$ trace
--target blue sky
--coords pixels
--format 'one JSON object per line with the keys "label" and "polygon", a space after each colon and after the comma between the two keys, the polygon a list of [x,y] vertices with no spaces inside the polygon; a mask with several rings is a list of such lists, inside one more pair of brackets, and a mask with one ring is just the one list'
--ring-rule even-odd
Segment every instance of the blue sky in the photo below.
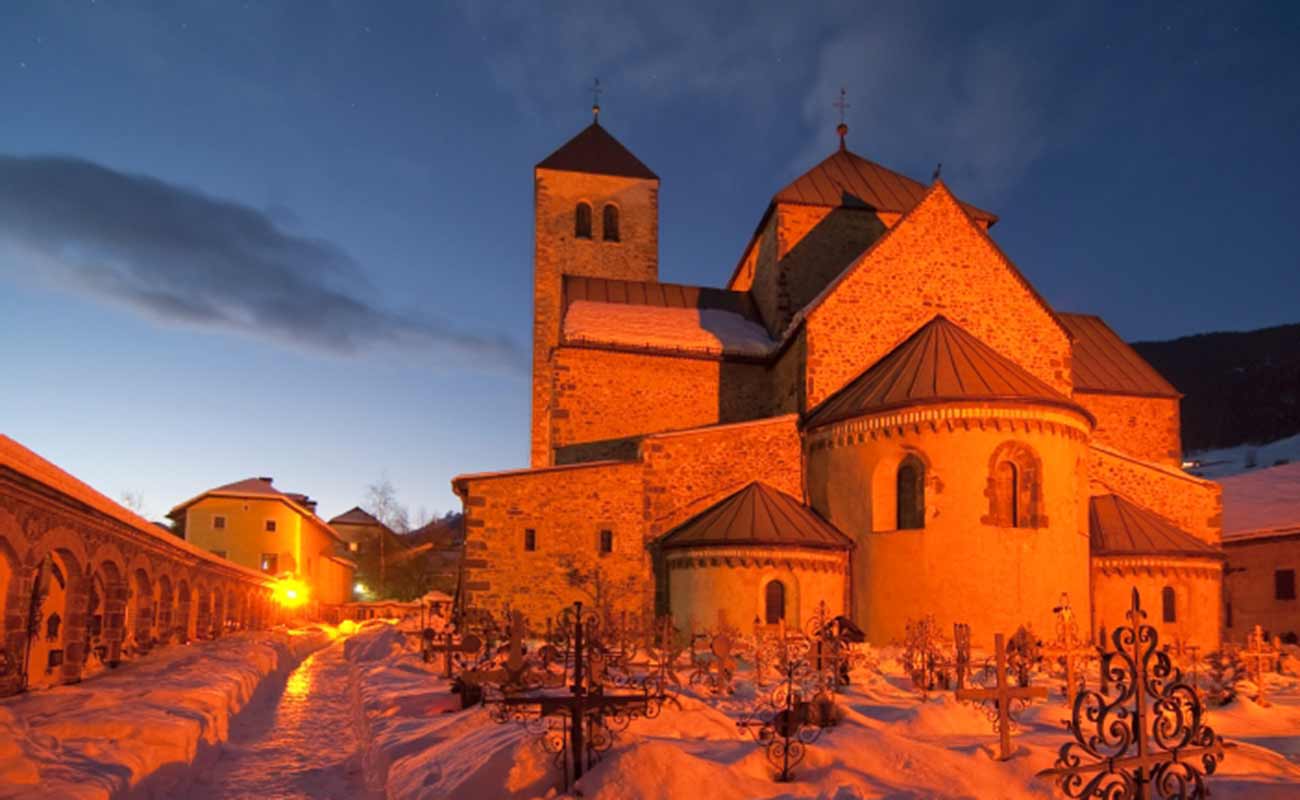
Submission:
{"label": "blue sky", "polygon": [[526,462],[531,272],[531,166],[588,123],[591,79],[602,80],[602,122],[661,176],[661,276],[666,280],[717,285],[726,279],[769,196],[835,147],[833,99],[846,88],[851,149],[923,180],[941,160],[945,179],[959,195],[1002,216],[993,236],[1058,309],[1099,313],[1130,340],[1297,321],[1300,93],[1300,17],[1290,4],[1066,4],[812,4],[591,3],[124,3],[6,2],[0,25],[0,429],[107,493],[140,492],[152,517],[204,488],[258,474],[317,497],[326,516],[361,502],[366,485],[387,474],[405,505],[438,513],[456,506],[447,481],[458,472],[521,466]]}

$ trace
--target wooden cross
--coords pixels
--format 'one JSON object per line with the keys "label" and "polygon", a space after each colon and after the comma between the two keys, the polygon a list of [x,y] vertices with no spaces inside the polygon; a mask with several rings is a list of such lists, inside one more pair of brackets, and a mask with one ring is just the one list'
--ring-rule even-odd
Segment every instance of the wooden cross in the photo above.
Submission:
{"label": "wooden cross", "polygon": [[1078,663],[1096,654],[1096,648],[1079,640],[1068,627],[1065,631],[1065,637],[1044,650],[1051,657],[1060,658],[1064,663],[1066,678],[1066,686],[1065,695],[1067,706],[1072,708],[1079,688],[1079,676]]}
{"label": "wooden cross", "polygon": [[996,724],[1000,735],[1000,760],[1008,760],[1011,756],[1011,742],[1010,729],[1011,723],[1010,704],[1013,699],[1047,698],[1047,688],[1030,686],[1014,687],[1008,682],[1007,675],[1006,652],[1004,635],[1000,633],[995,635],[996,669],[996,686],[989,688],[967,688],[955,690],[957,700],[996,700],[997,706]]}
{"label": "wooden cross", "polygon": [[1273,665],[1274,652],[1267,642],[1260,625],[1256,625],[1247,642],[1247,648],[1241,651],[1240,655],[1251,675],[1252,679],[1257,686],[1259,693],[1254,701],[1262,705],[1266,704],[1264,679],[1264,675]]}
{"label": "wooden cross", "polygon": [[537,706],[541,717],[566,716],[569,738],[568,746],[574,783],[582,777],[586,760],[586,736],[589,727],[611,712],[623,706],[646,705],[652,700],[648,693],[632,695],[606,695],[600,685],[589,685],[583,670],[586,657],[580,601],[575,604],[573,647],[574,659],[573,682],[569,688],[569,695],[518,695],[501,700],[508,707]]}

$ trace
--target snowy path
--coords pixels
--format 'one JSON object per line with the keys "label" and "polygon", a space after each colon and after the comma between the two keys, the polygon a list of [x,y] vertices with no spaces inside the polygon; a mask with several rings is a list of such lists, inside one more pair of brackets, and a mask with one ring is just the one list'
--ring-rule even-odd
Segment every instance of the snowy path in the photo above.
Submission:
{"label": "snowy path", "polygon": [[352,721],[350,669],[341,640],[307,658],[288,677],[282,692],[266,692],[267,696],[256,698],[233,722],[229,741],[222,746],[222,754],[194,783],[185,796],[198,800],[208,798],[368,798],[358,754],[358,745]]}

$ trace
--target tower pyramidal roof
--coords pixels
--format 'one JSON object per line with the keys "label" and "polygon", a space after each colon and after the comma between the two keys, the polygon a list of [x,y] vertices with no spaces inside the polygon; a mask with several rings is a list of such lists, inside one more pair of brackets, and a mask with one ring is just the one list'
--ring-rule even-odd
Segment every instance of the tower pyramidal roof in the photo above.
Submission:
{"label": "tower pyramidal roof", "polygon": [[535,166],[540,169],[544,169],[635,178],[658,180],[658,176],[652,171],[629,150],[601,126],[598,121],[593,121],[590,125]]}

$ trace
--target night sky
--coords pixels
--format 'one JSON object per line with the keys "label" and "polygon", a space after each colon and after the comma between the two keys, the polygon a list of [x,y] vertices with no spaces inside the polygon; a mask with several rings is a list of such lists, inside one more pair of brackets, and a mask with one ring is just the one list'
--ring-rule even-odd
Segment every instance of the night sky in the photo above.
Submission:
{"label": "night sky", "polygon": [[441,512],[457,507],[447,481],[454,473],[524,466],[527,456],[529,339],[531,334],[532,166],[589,122],[592,78],[602,81],[602,123],[661,177],[661,279],[721,285],[773,193],[835,148],[836,96],[847,89],[850,149],[924,181],[941,160],[945,181],[962,198],[1001,215],[993,237],[1057,309],[1098,313],[1129,340],[1262,327],[1300,320],[1297,255],[1300,250],[1300,15],[1295,4],[1074,4],[1044,13],[1040,4],[803,4],[612,3],[573,8],[554,3],[193,3],[145,5],[105,2],[4,2],[0,15],[0,429],[106,493],[139,492],[152,518],[203,489],[254,475],[274,476],[278,488],[313,494],[328,517],[361,502],[366,485],[387,474],[411,510]]}

